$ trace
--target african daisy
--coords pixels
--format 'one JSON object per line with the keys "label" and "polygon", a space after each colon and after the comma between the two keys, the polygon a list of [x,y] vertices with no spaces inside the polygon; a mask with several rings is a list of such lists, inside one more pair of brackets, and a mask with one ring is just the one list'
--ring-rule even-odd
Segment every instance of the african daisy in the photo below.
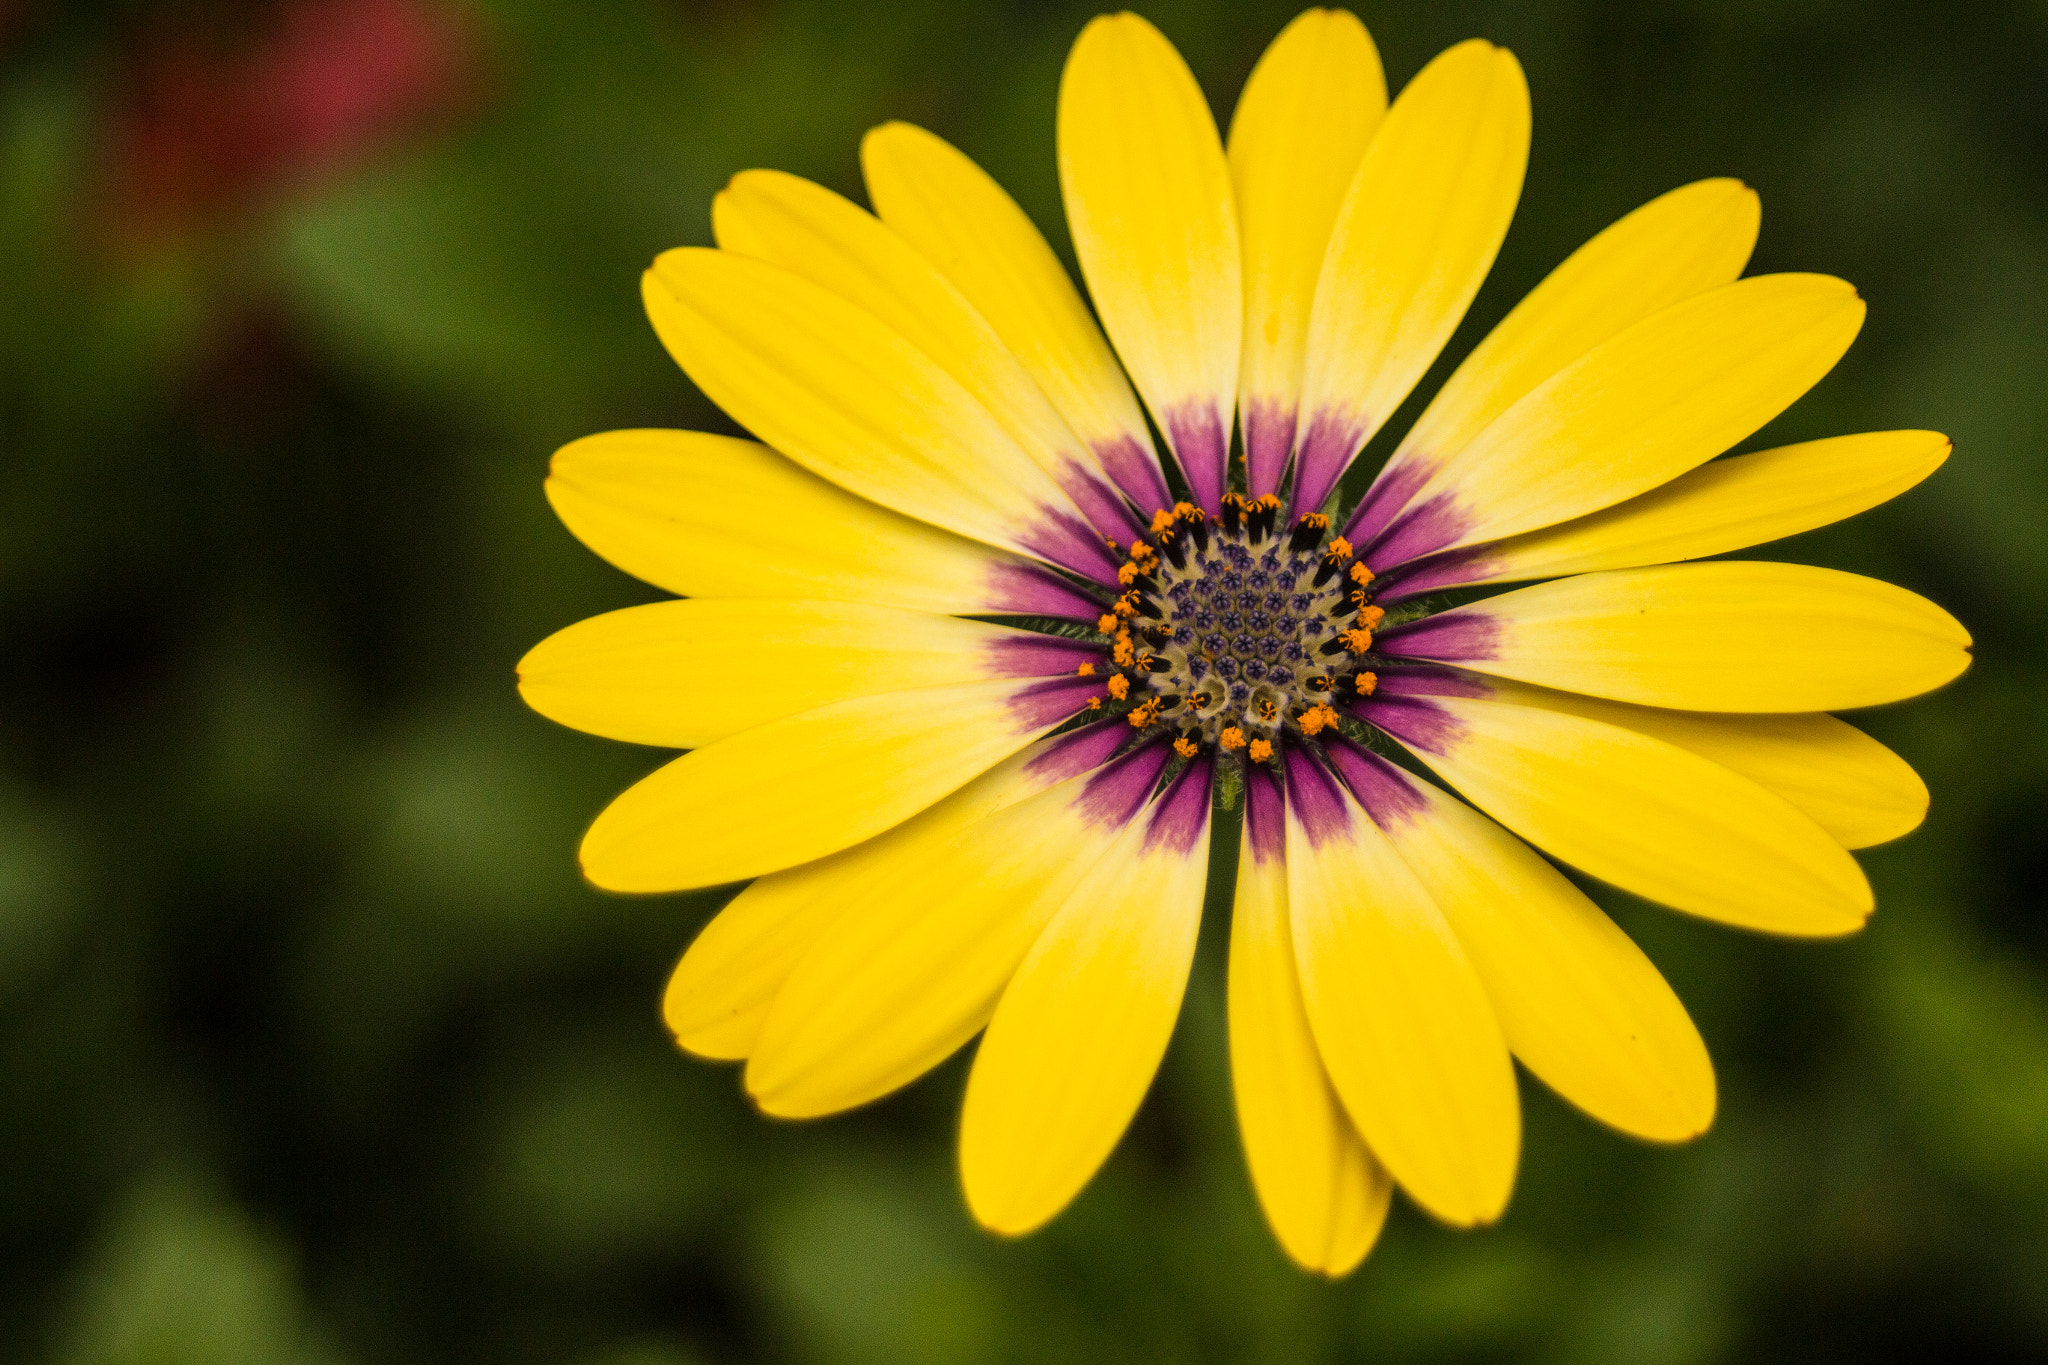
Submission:
{"label": "african daisy", "polygon": [[689,750],[614,800],[583,840],[582,868],[600,888],[651,893],[753,880],[689,947],[666,992],[666,1022],[690,1052],[744,1062],[747,1092],[770,1115],[820,1116],[901,1088],[980,1033],[961,1120],[959,1159],[968,1205],[987,1228],[1021,1234],[1055,1216],[1105,1160],[1142,1099],[1172,1033],[1195,947],[1214,837],[1239,840],[1228,974],[1230,1061],[1251,1177],[1278,1239],[1303,1267],[1342,1274],[1371,1247],[1395,1186],[1452,1225],[1496,1219],[1512,1188],[1521,1131],[1512,1056],[1584,1111],[1632,1135],[1675,1142],[1710,1124],[1715,1081],[1698,1032],[1656,969],[1585,895],[1533,849],[1672,909],[1778,934],[1836,935],[1861,925],[1873,896],[1850,851],[1912,830],[1928,796],[1904,762],[1826,711],[1888,703],[1946,683],[1967,665],[1965,631],[1924,599],[1866,577],[1776,562],[1685,563],[1843,519],[1911,487],[1946,458],[1932,432],[1866,433],[1718,459],[1795,401],[1845,353],[1865,312],[1851,286],[1817,274],[1739,278],[1758,231],[1757,196],[1729,179],[1681,187],[1621,219],[1560,265],[1460,365],[1354,507],[1341,478],[1445,346],[1495,257],[1521,189],[1531,122],[1515,58],[1482,40],[1451,47],[1387,105],[1377,52],[1350,14],[1312,9],[1284,30],[1249,78],[1224,144],[1192,75],[1158,31],[1129,13],[1092,21],[1071,51],[1058,98],[1058,161],[1069,226],[1094,313],[1027,216],[968,158],[925,130],[889,123],[861,146],[871,212],[794,176],[747,171],[716,198],[716,248],[668,251],[643,278],[652,324],[686,374],[761,443],[679,431],[608,432],[557,454],[547,492],[569,529],[610,562],[683,597],[572,625],[521,662],[520,689],[536,710],[590,733]]}

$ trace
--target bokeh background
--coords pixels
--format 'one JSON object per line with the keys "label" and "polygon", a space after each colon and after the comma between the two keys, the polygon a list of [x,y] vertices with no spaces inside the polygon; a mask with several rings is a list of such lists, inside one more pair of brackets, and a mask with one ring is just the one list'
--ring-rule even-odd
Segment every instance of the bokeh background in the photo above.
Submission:
{"label": "bokeh background", "polygon": [[[722,423],[662,354],[637,305],[637,273],[663,247],[708,240],[709,197],[737,169],[777,165],[858,194],[858,134],[889,116],[928,124],[991,167],[1064,249],[1051,132],[1058,69],[1089,5],[788,0],[306,0],[172,4],[0,3],[0,1136],[0,1358],[82,1365],[479,1361],[576,1365],[1058,1361],[1817,1361],[2048,1360],[2048,372],[2048,6],[2034,0],[1872,6],[1833,0],[1377,0],[1364,10],[1397,86],[1445,44],[1477,33],[1515,48],[1535,93],[1535,151],[1517,223],[1452,357],[1585,236],[1663,189],[1709,174],[1746,178],[1766,205],[1755,269],[1825,269],[1860,285],[1871,320],[1843,366],[1752,445],[1903,425],[1950,432],[1957,455],[1929,484],[1873,514],[1765,551],[1881,575],[1931,595],[1974,628],[1981,663],[1942,695],[1858,719],[1927,775],[1936,803],[1923,831],[1867,856],[1881,910],[1854,941],[1772,942],[1605,897],[1687,999],[1720,1065],[1722,1117],[1691,1147],[1653,1150],[1599,1129],[1526,1080],[1527,1148],[1515,1202],[1497,1229],[1458,1235],[1399,1205],[1378,1251],[1345,1283],[1311,1282],[1282,1261],[1253,1205],[1230,1117],[1214,913],[1181,1028],[1152,1097],[1104,1174],[1049,1231],[1015,1245],[976,1232],[957,1195],[949,1145],[963,1077],[958,1061],[887,1103],[823,1124],[783,1125],[751,1114],[730,1071],[675,1054],[655,1011],[665,972],[720,896],[609,899],[578,883],[572,853],[585,821],[659,755],[557,730],[520,707],[511,666],[528,645],[574,619],[656,595],[585,553],[549,515],[539,485],[554,447],[604,427]],[[1221,115],[1289,4],[1156,2],[1147,11],[1182,47]]]}

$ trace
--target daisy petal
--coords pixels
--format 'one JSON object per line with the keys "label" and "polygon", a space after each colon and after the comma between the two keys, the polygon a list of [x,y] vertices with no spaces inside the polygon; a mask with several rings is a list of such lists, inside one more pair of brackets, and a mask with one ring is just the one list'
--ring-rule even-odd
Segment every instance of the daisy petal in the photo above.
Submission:
{"label": "daisy petal", "polygon": [[1640,706],[1502,681],[1488,684],[1492,696],[1521,705],[1559,711],[1619,726],[1674,744],[1729,768],[1788,801],[1849,849],[1868,847],[1904,836],[1922,823],[1929,804],[1928,789],[1912,768],[1885,746],[1834,716],[1819,713],[1730,715]]}
{"label": "daisy petal", "polygon": [[775,1000],[746,1072],[747,1091],[766,1112],[788,1117],[818,1116],[867,1102],[908,1083],[950,1054],[986,1024],[1004,988],[1055,913],[1073,896],[1092,899],[1127,871],[1123,860],[1099,866],[1146,798],[1165,761],[1166,748],[1156,744],[1105,769],[1013,803],[970,826],[922,817],[885,837],[890,851],[857,886],[835,880],[833,891],[846,908],[809,948]]}
{"label": "daisy petal", "polygon": [[1063,72],[1056,116],[1060,180],[1075,251],[1106,331],[1177,458],[1197,501],[1213,511],[1221,504],[1239,364],[1243,301],[1240,252],[1228,165],[1206,99],[1178,53],[1156,28],[1132,13],[1093,19],[1077,39]]}
{"label": "daisy petal", "polygon": [[650,429],[608,432],[574,441],[555,454],[545,493],[570,532],[614,565],[657,586],[686,596],[830,598],[942,613],[983,614],[1007,612],[1095,617],[1100,607],[1030,562],[880,507],[808,472],[758,443],[698,432]]}
{"label": "daisy petal", "polygon": [[1577,888],[1515,837],[1451,796],[1368,752],[1332,747],[1355,788],[1408,794],[1385,802],[1402,813],[1387,822],[1388,837],[1440,907],[1485,986],[1510,1049],[1539,1077],[1590,1115],[1634,1135],[1657,1141],[1682,1141],[1707,1129],[1715,1110],[1715,1082],[1704,1043],[1676,995],[1634,943]]}
{"label": "daisy petal", "polygon": [[1036,941],[997,1006],[970,1072],[960,1131],[961,1173],[969,1206],[982,1225],[1009,1236],[1029,1232],[1058,1214],[1107,1158],[1147,1090],[1172,1033],[1193,955],[1203,898],[1209,836],[1209,773],[1199,762],[1132,824],[1101,865],[1114,873],[1084,885],[1069,898]]}
{"label": "daisy petal", "polygon": [[752,1054],[774,1000],[806,953],[852,904],[869,904],[904,875],[904,850],[944,844],[1001,811],[1091,767],[1114,751],[1127,727],[1111,721],[1040,742],[895,829],[829,857],[755,880],[703,928],[673,973],[664,998],[664,1018],[680,1046],[705,1057],[735,1060]]}
{"label": "daisy petal", "polygon": [[778,265],[840,295],[892,328],[964,387],[1031,459],[1067,492],[1098,532],[1129,540],[1144,524],[1104,478],[1100,466],[988,323],[956,288],[890,227],[849,200],[807,180],[781,172],[757,170],[738,174],[714,200],[713,225],[721,248]]}
{"label": "daisy petal", "polygon": [[682,756],[630,787],[601,813],[585,837],[579,855],[586,878],[608,890],[634,892],[681,890],[742,880],[821,858],[874,836],[928,807],[1046,732],[1079,707],[1082,696],[1045,698],[1038,685],[995,680],[853,698],[763,724]]}
{"label": "daisy petal", "polygon": [[1227,142],[1244,257],[1245,323],[1238,391],[1250,496],[1276,493],[1293,442],[1311,304],[1335,219],[1387,102],[1381,59],[1363,25],[1347,11],[1310,9],[1289,24],[1260,58],[1238,99]]}
{"label": "daisy petal", "polygon": [[1509,52],[1474,39],[1441,53],[1401,92],[1371,142],[1339,213],[1317,284],[1309,328],[1296,452],[1295,506],[1304,513],[1319,508],[1357,452],[1393,413],[1442,349],[1471,303],[1506,233],[1523,181],[1531,129],[1528,91],[1520,66]]}
{"label": "daisy petal", "polygon": [[1348,533],[1356,540],[1373,538],[1431,472],[1452,464],[1475,436],[1528,392],[1600,343],[1670,305],[1737,279],[1753,248],[1759,223],[1758,196],[1737,180],[1713,178],[1671,191],[1620,219],[1572,254],[1508,314],[1459,366],[1405,437],[1362,501]]}
{"label": "daisy petal", "polygon": [[893,328],[836,294],[778,266],[721,251],[684,247],[664,253],[643,277],[643,296],[650,319],[670,353],[710,399],[774,448],[853,493],[965,535],[1110,580],[1116,567],[1066,495],[960,383]]}
{"label": "daisy petal", "polygon": [[1311,760],[1288,764],[1286,861],[1289,914],[1305,1009],[1330,1079],[1370,1149],[1417,1202],[1446,1222],[1464,1227],[1498,1218],[1512,1189],[1521,1133],[1518,1100],[1507,1048],[1480,979],[1434,901],[1374,819],[1398,819],[1398,810],[1367,809]]}
{"label": "daisy petal", "polygon": [[1360,713],[1396,737],[1463,795],[1508,828],[1566,863],[1642,897],[1706,918],[1773,933],[1804,936],[1840,935],[1860,928],[1874,904],[1868,883],[1854,860],[1826,831],[1783,799],[1728,768],[1663,740],[1596,720],[1479,696],[1375,696]]}
{"label": "daisy petal", "polygon": [[1306,1269],[1336,1278],[1356,1267],[1376,1240],[1389,1206],[1392,1181],[1364,1144],[1331,1085],[1305,1014],[1289,919],[1285,854],[1285,819],[1279,787],[1263,769],[1254,768],[1246,778],[1246,809],[1229,951],[1228,1006],[1231,1070],[1238,1118],[1253,1182],[1269,1224],[1288,1255]]}
{"label": "daisy petal", "polygon": [[1952,616],[1922,597],[1879,580],[1813,566],[1760,562],[1716,562],[1606,571],[1547,582],[1446,611],[1385,633],[1382,649],[1568,691],[1667,708],[1732,712],[1790,712],[1850,709],[1901,700],[1946,684],[1968,667],[1970,636]]}
{"label": "daisy petal", "polygon": [[1893,431],[1835,437],[1716,460],[1651,491],[1586,517],[1414,564],[1381,586],[1378,601],[1389,602],[1449,587],[1542,578],[1695,559],[1753,546],[1839,521],[1900,495],[1940,467],[1952,448],[1945,435],[1923,431]]}
{"label": "daisy petal", "polygon": [[1832,277],[1783,273],[1741,280],[1673,305],[1601,344],[1529,392],[1475,437],[1455,459],[1421,482],[1407,508],[1369,542],[1363,554],[1377,573],[1419,555],[1519,534],[1612,506],[1690,471],[1752,434],[1806,392],[1839,361],[1860,328],[1866,308],[1851,286]]}
{"label": "daisy petal", "polygon": [[913,125],[891,122],[870,131],[861,145],[861,159],[868,191],[878,216],[913,246],[973,304],[1140,512],[1172,505],[1144,417],[1115,358],[1078,291],[1043,236],[1009,195],[970,159],[939,137]]}
{"label": "daisy petal", "polygon": [[521,696],[539,713],[578,730],[635,743],[694,749],[765,722],[851,697],[1001,677],[1072,675],[1083,661],[1107,661],[1103,653],[1053,637],[955,617],[830,601],[694,599],[633,607],[587,619],[556,633],[531,650],[517,666]]}

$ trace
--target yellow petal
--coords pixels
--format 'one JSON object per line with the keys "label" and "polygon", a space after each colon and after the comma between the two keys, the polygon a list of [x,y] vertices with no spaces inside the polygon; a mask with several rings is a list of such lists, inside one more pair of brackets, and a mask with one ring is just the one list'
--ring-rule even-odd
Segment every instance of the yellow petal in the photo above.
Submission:
{"label": "yellow petal", "polygon": [[1782,798],[1707,758],[1645,734],[1583,717],[1488,698],[1439,695],[1420,700],[1379,698],[1365,710],[1371,720],[1398,738],[1468,799],[1523,838],[1586,873],[1654,901],[1707,918],[1773,933],[1808,936],[1838,935],[1859,929],[1873,906],[1869,884],[1853,859],[1826,831]]}
{"label": "yellow petal", "polygon": [[1333,1089],[1314,1040],[1303,1002],[1289,919],[1284,820],[1277,787],[1256,770],[1247,779],[1247,804],[1231,929],[1228,975],[1228,1020],[1232,1079],[1238,1120],[1253,1181],[1268,1222],[1288,1255],[1305,1269],[1332,1277],[1349,1273],[1370,1249],[1386,1217],[1392,1180],[1367,1149]]}
{"label": "yellow petal", "polygon": [[988,613],[1031,609],[1012,604],[1008,585],[1026,583],[1035,572],[1024,560],[893,512],[843,490],[755,442],[684,430],[628,430],[592,435],[558,450],[545,487],[549,500],[569,530],[603,558],[658,587],[689,596],[830,598],[944,613]]}
{"label": "yellow petal", "polygon": [[834,887],[843,912],[817,936],[775,1000],[746,1071],[747,1090],[764,1111],[787,1117],[810,1117],[853,1107],[905,1085],[945,1058],[985,1025],[1003,989],[1057,910],[1085,884],[1091,896],[1126,872],[1123,860],[1097,871],[1123,826],[1092,818],[1085,801],[1099,779],[1082,776],[1008,805],[972,825],[924,816],[873,842],[890,844],[886,862],[875,860],[875,875]]}
{"label": "yellow petal", "polygon": [[1075,251],[1104,327],[1177,458],[1197,499],[1213,510],[1223,489],[1239,363],[1243,301],[1240,252],[1228,166],[1207,101],[1176,50],[1152,25],[1132,13],[1093,19],[1078,37],[1063,72],[1058,101],[1057,139],[1060,180]]}
{"label": "yellow petal", "polygon": [[1363,25],[1346,10],[1309,9],[1284,28],[1253,69],[1233,114],[1227,146],[1243,253],[1245,316],[1238,391],[1250,496],[1275,493],[1293,441],[1311,305],[1336,216],[1387,102],[1380,57]]}
{"label": "yellow petal", "polygon": [[1460,365],[1405,437],[1360,506],[1354,538],[1374,536],[1432,470],[1455,465],[1461,451],[1512,404],[1597,345],[1668,306],[1737,279],[1753,248],[1759,224],[1759,198],[1738,180],[1710,179],[1670,191],[1617,221],[1573,253],[1507,315]]}
{"label": "yellow petal", "polygon": [[1105,1160],[1135,1112],[1166,1049],[1183,994],[1200,920],[1209,840],[1207,771],[1192,768],[1181,784],[1131,824],[1101,864],[1106,874],[1084,883],[1061,907],[1031,949],[996,1007],[970,1073],[961,1121],[960,1167],[968,1203],[978,1222],[998,1233],[1018,1236],[1047,1222],[1069,1202]]}
{"label": "yellow petal", "polygon": [[871,905],[904,877],[906,861],[935,846],[944,846],[999,812],[1042,791],[1109,750],[1103,726],[1039,743],[1001,764],[926,811],[882,834],[829,857],[755,880],[704,927],[674,972],[664,998],[664,1017],[680,1046],[703,1056],[734,1060],[753,1053],[773,1002],[803,957],[853,904]]}
{"label": "yellow petal", "polygon": [[1790,712],[1846,709],[1894,702],[1942,686],[1968,667],[1970,636],[1947,612],[1907,590],[1866,577],[1805,565],[1756,562],[1714,562],[1607,571],[1554,580],[1447,611],[1382,636],[1382,648],[1550,687],[1658,707],[1725,712]]}
{"label": "yellow petal", "polygon": [[[1396,599],[1458,585],[1513,581],[1690,560],[1750,547],[1842,520],[1901,494],[1940,467],[1952,448],[1945,435],[1923,431],[1891,431],[1830,438],[1715,460],[1656,489],[1587,516],[1424,563],[1393,586]],[[1394,600],[1383,587],[1381,601]]]}
{"label": "yellow petal", "polygon": [[593,617],[554,634],[518,663],[520,694],[536,711],[567,726],[624,741],[693,749],[774,719],[850,697],[993,678],[1073,674],[1087,651],[1048,636],[951,617],[839,601],[700,599],[649,604]]}
{"label": "yellow petal", "polygon": [[651,321],[672,355],[709,398],[771,446],[855,494],[975,539],[1099,575],[1115,572],[1099,540],[1082,526],[1074,505],[980,402],[931,358],[865,310],[787,270],[733,253],[684,247],[664,253],[643,277],[643,296]]}
{"label": "yellow petal", "polygon": [[1647,707],[1505,682],[1490,685],[1495,696],[1522,705],[1560,711],[1627,728],[1684,748],[1728,768],[1787,800],[1849,849],[1867,847],[1902,837],[1922,823],[1929,804],[1928,789],[1912,768],[1885,746],[1837,718],[1820,713],[1731,715]]}
{"label": "yellow petal", "polygon": [[1415,490],[1413,500],[1365,552],[1375,571],[1432,551],[1479,543],[1553,524],[1619,503],[1688,472],[1746,438],[1799,398],[1839,361],[1859,329],[1866,309],[1849,284],[1823,275],[1782,274],[1746,278],[1672,305],[1597,346],[1520,398]]}
{"label": "yellow petal", "polygon": [[1331,1080],[1370,1149],[1419,1205],[1459,1227],[1492,1221],[1503,1211],[1513,1184],[1520,1139],[1519,1105],[1508,1051],[1480,980],[1437,905],[1365,809],[1312,761],[1289,764],[1286,851],[1289,914],[1306,1013]]}
{"label": "yellow petal", "polygon": [[1319,507],[1359,448],[1385,423],[1446,344],[1491,266],[1517,202],[1527,161],[1531,115],[1526,82],[1511,53],[1474,39],[1441,53],[1401,92],[1372,140],[1339,212],[1317,287],[1310,319],[1296,450],[1296,506],[1305,512]]}
{"label": "yellow petal", "polygon": [[721,248],[778,265],[846,299],[891,328],[953,378],[995,417],[1007,435],[1073,498],[1099,532],[1129,540],[1144,526],[1108,484],[1093,452],[1084,445],[981,314],[933,265],[889,226],[845,198],[811,182],[782,172],[757,170],[738,174],[714,200],[714,225]]}
{"label": "yellow petal", "polygon": [[1411,793],[1415,802],[1385,823],[1395,847],[1440,907],[1484,984],[1510,1048],[1536,1075],[1592,1116],[1634,1135],[1657,1141],[1683,1141],[1707,1129],[1715,1110],[1715,1079],[1704,1044],[1678,998],[1635,944],[1577,888],[1514,836],[1439,789],[1369,755],[1376,779]]}
{"label": "yellow petal", "polygon": [[913,246],[971,302],[1141,512],[1171,505],[1139,403],[1081,296],[1043,236],[1009,195],[970,159],[933,133],[894,121],[869,131],[860,152],[869,195],[878,216]]}
{"label": "yellow petal", "polygon": [[1043,734],[1076,708],[1079,698],[1053,709],[1032,700],[1032,685],[996,680],[853,698],[763,724],[682,756],[637,783],[608,806],[586,834],[579,854],[585,875],[601,888],[628,893],[679,890],[743,880],[824,857],[880,833],[931,805]]}

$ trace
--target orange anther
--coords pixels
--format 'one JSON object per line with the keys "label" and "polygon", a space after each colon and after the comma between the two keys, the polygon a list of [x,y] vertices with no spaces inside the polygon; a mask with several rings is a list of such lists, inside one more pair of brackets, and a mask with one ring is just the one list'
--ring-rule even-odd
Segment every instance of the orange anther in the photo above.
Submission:
{"label": "orange anther", "polygon": [[1347,650],[1353,653],[1363,653],[1370,649],[1373,637],[1370,630],[1356,628],[1341,632],[1339,639]]}
{"label": "orange anther", "polygon": [[1232,726],[1224,729],[1219,736],[1218,743],[1225,751],[1233,751],[1245,747],[1246,741],[1244,733],[1239,727]]}
{"label": "orange anther", "polygon": [[1118,622],[1114,614],[1106,613],[1098,618],[1097,625],[1099,631],[1106,634],[1117,630]]}
{"label": "orange anther", "polygon": [[1127,562],[1119,567],[1117,574],[1118,579],[1121,584],[1127,587],[1132,584],[1140,572],[1138,565],[1134,562]]}
{"label": "orange anther", "polygon": [[1272,757],[1273,748],[1270,742],[1262,738],[1250,741],[1247,752],[1252,762],[1264,763]]}
{"label": "orange anther", "polygon": [[1147,701],[1129,713],[1129,722],[1133,728],[1142,729],[1151,724],[1156,715],[1157,709],[1157,701]]}
{"label": "orange anther", "polygon": [[1077,676],[1086,677],[1095,675],[1095,665],[1090,662],[1084,662],[1077,667]]}
{"label": "orange anther", "polygon": [[1374,578],[1373,572],[1362,562],[1353,565],[1348,575],[1351,580],[1361,585],[1369,584]]}
{"label": "orange anther", "polygon": [[1367,606],[1362,609],[1360,615],[1361,624],[1368,629],[1376,629],[1385,616],[1385,610],[1377,606]]}
{"label": "orange anther", "polygon": [[1129,690],[1129,679],[1124,675],[1120,673],[1109,676],[1106,682],[1106,687],[1109,694],[1113,699],[1120,701],[1127,697]]}
{"label": "orange anther", "polygon": [[1171,527],[1175,520],[1175,514],[1165,509],[1160,509],[1155,512],[1150,524],[1150,529],[1155,535]]}
{"label": "orange anther", "polygon": [[1191,759],[1199,753],[1198,746],[1187,738],[1179,738],[1174,741],[1173,748],[1175,752],[1183,758]]}
{"label": "orange anther", "polygon": [[1340,536],[1331,540],[1326,547],[1325,552],[1326,556],[1336,559],[1350,558],[1354,549],[1344,537]]}
{"label": "orange anther", "polygon": [[1371,672],[1360,672],[1353,681],[1360,696],[1369,696],[1375,691],[1377,683],[1376,673]]}
{"label": "orange anther", "polygon": [[1086,709],[1092,712],[1101,710],[1103,706],[1103,699],[1098,696],[1089,698],[1086,704]]}

